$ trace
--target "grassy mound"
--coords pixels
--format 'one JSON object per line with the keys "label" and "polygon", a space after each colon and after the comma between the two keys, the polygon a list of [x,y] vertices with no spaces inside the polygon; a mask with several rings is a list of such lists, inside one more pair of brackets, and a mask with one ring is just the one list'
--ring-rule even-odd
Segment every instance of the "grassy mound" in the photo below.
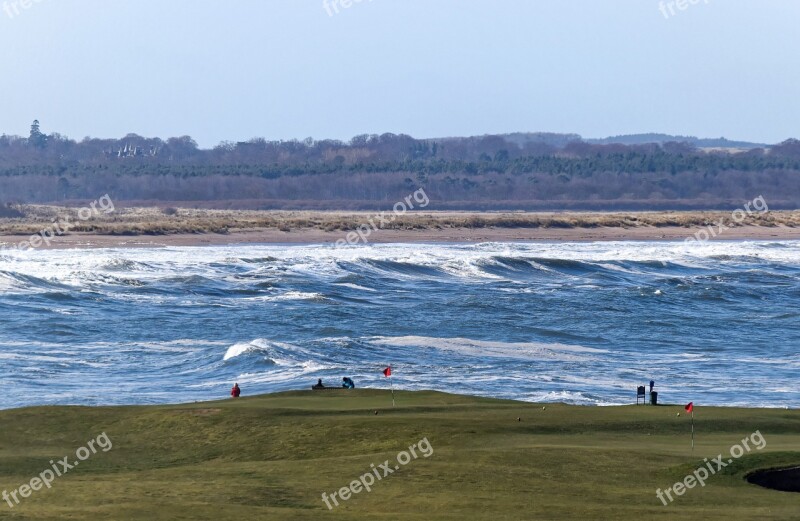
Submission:
{"label": "grassy mound", "polygon": [[[76,451],[105,432],[114,447],[93,453],[72,470],[36,491],[12,507],[0,502],[0,519],[234,520],[253,519],[464,520],[576,519],[753,520],[797,519],[799,496],[750,485],[742,478],[755,469],[800,464],[800,411],[714,408],[696,410],[697,446],[690,452],[689,423],[681,407],[581,407],[551,404],[547,406],[429,392],[397,393],[397,407],[393,409],[387,391],[357,391],[299,392],[187,405],[106,408],[44,407],[0,412],[0,490],[15,491],[66,456],[76,461]],[[656,496],[656,489],[666,489],[721,452],[728,459],[729,449],[757,430],[764,436],[766,447],[749,452],[665,507]],[[370,492],[363,490],[329,510],[323,499],[388,461],[392,474],[375,481]],[[398,465],[398,453],[426,438],[433,452]]]}

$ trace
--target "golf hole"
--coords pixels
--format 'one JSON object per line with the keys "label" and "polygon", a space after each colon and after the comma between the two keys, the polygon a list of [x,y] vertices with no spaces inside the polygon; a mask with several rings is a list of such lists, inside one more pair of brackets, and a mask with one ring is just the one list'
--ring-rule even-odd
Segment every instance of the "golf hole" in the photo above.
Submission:
{"label": "golf hole", "polygon": [[800,467],[793,467],[795,468],[764,470],[750,473],[745,478],[748,482],[768,489],[786,492],[793,492],[800,493]]}

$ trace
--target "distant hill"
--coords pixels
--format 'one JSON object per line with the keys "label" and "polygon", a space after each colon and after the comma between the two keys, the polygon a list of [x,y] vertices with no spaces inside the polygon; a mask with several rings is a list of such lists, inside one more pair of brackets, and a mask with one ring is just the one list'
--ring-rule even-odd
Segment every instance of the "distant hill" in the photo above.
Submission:
{"label": "distant hill", "polygon": [[489,138],[501,138],[507,142],[516,145],[520,148],[524,148],[530,145],[544,145],[561,149],[574,142],[583,142],[591,144],[604,145],[620,144],[625,145],[640,145],[653,144],[662,145],[666,143],[685,143],[699,149],[712,149],[750,150],[758,148],[769,148],[769,144],[729,140],[723,137],[717,138],[700,138],[693,136],[672,135],[659,133],[649,133],[613,136],[602,138],[585,138],[578,134],[573,133],[517,132],[518,133],[464,137],[433,138],[433,141],[448,143],[463,141],[467,140],[478,141]]}
{"label": "distant hill", "polygon": [[568,134],[546,133],[539,132],[535,133],[519,133],[503,134],[499,136],[509,142],[516,144],[522,148],[526,145],[533,143],[538,143],[553,146],[557,148],[564,148],[568,143],[582,140],[581,136],[577,134]]}
{"label": "distant hill", "polygon": [[682,136],[654,133],[646,133],[644,134],[637,134],[616,136],[598,139],[589,139],[583,138],[583,141],[593,144],[619,144],[630,145],[653,144],[662,144],[670,142],[676,142],[687,143],[699,148],[716,148],[747,149],[764,148],[770,146],[766,144],[741,141],[732,141],[723,137],[719,138],[700,138],[692,136]]}

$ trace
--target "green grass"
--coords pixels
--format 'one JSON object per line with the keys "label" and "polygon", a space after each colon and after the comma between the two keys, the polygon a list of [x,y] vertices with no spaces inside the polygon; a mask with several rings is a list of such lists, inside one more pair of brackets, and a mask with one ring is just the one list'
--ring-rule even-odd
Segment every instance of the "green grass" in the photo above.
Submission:
{"label": "green grass", "polygon": [[[397,393],[398,406],[393,409],[386,391],[360,390],[286,393],[218,402],[146,407],[44,407],[0,412],[0,489],[11,491],[49,467],[49,462],[70,455],[104,431],[114,444],[109,452],[99,452],[53,483],[53,489],[37,491],[12,509],[0,502],[0,519],[207,520],[323,520],[332,519],[389,520],[537,519],[626,520],[786,520],[800,517],[800,494],[774,492],[747,484],[742,477],[753,469],[800,465],[800,411],[720,408],[696,409],[697,446],[690,453],[688,420],[681,407],[582,407],[551,404],[547,406],[427,392]],[[655,497],[656,488],[666,489],[711,457],[723,453],[758,429],[768,442],[763,451],[753,451],[666,507]],[[428,459],[421,456],[329,512],[322,500],[322,492],[333,493],[388,459],[394,467],[397,453],[426,437],[434,450]]]}

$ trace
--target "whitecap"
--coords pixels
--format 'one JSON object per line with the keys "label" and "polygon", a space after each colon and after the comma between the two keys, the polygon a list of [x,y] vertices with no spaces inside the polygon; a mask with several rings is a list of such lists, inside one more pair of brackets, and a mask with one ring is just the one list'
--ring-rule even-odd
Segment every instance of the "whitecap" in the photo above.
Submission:
{"label": "whitecap", "polygon": [[527,342],[505,342],[476,340],[464,338],[442,338],[415,336],[405,336],[403,337],[377,337],[371,340],[374,344],[401,347],[423,347],[432,348],[442,351],[447,351],[469,356],[480,357],[510,358],[526,360],[589,360],[591,355],[603,354],[609,352],[605,350],[575,345],[570,345],[555,343]]}

